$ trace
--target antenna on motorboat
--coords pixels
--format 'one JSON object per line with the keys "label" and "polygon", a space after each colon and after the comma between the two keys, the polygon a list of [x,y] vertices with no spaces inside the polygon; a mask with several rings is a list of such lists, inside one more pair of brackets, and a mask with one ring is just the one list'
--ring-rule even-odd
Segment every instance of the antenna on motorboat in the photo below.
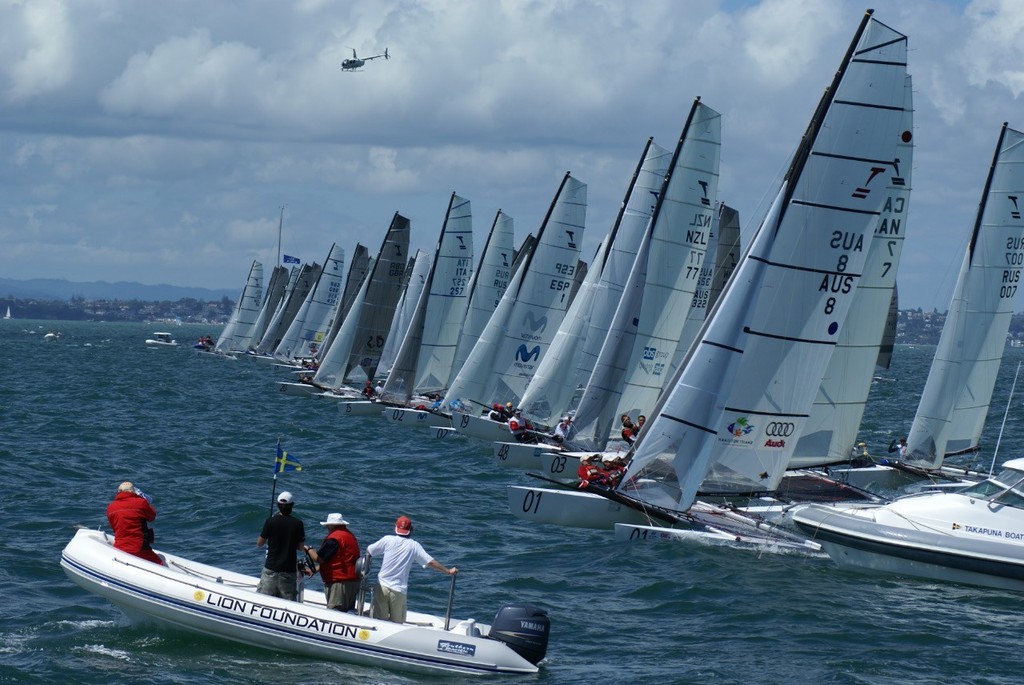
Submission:
{"label": "antenna on motorboat", "polygon": [[994,451],[989,473],[990,478],[993,475],[998,451],[1006,421],[1011,404],[1015,387],[1021,366],[1021,362],[1018,362],[1018,366],[1015,375],[1013,383],[1011,387],[1008,399],[1007,404]]}

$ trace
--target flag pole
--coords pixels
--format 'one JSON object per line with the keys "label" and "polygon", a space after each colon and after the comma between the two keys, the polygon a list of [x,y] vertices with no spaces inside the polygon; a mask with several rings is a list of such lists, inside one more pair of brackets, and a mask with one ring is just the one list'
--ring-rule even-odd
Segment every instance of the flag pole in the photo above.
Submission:
{"label": "flag pole", "polygon": [[270,501],[269,516],[274,516],[274,506],[276,495],[276,490],[277,476],[279,469],[283,467],[278,463],[277,459],[280,452],[280,438],[278,438],[275,455],[274,469],[272,487],[272,495]]}

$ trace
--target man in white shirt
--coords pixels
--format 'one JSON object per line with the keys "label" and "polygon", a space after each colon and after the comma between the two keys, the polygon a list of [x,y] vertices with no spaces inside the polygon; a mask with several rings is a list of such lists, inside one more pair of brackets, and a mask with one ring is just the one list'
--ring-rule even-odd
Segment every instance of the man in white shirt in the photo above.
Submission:
{"label": "man in white shirt", "polygon": [[414,561],[449,575],[455,575],[459,570],[455,567],[447,568],[432,558],[419,543],[411,538],[413,528],[411,520],[406,516],[400,516],[395,522],[395,535],[387,535],[369,546],[366,551],[373,557],[383,556],[373,599],[373,617],[398,623],[405,623],[407,607],[408,577],[412,565]]}

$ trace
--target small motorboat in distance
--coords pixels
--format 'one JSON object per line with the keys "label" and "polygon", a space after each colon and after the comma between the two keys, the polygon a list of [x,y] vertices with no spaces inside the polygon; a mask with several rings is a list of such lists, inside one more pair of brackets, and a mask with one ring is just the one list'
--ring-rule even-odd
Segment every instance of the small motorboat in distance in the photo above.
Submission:
{"label": "small motorboat in distance", "polygon": [[145,340],[145,344],[151,346],[176,346],[179,344],[173,338],[170,332],[154,332],[153,337]]}
{"label": "small motorboat in distance", "polygon": [[898,574],[1015,590],[1024,590],[1024,457],[1004,462],[998,473],[981,482],[954,490],[925,491],[905,496],[885,504],[808,504],[792,510],[793,521],[801,531],[816,540],[839,566],[865,571]]}
{"label": "small motorboat in distance", "polygon": [[199,563],[156,550],[167,566],[158,565],[113,548],[113,537],[100,530],[79,529],[62,553],[61,566],[73,583],[112,602],[134,622],[149,622],[236,642],[318,658],[420,673],[501,674],[536,674],[538,662],[545,657],[551,624],[545,611],[532,605],[506,605],[499,610],[492,625],[409,612],[406,623],[401,624],[369,617],[369,599],[357,603],[358,614],[327,609],[323,592],[304,589],[298,602],[256,593],[258,578]]}

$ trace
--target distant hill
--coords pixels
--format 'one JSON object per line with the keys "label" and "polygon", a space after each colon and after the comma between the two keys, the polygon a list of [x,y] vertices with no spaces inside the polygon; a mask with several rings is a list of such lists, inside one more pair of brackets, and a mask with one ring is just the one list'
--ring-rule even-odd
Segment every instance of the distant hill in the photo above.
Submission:
{"label": "distant hill", "polygon": [[56,300],[67,301],[74,297],[81,297],[90,300],[176,301],[186,298],[190,298],[203,301],[219,301],[225,297],[233,301],[239,297],[241,291],[235,291],[167,285],[146,285],[134,282],[74,282],[61,279],[40,279],[18,280],[0,278],[0,296],[21,299]]}

